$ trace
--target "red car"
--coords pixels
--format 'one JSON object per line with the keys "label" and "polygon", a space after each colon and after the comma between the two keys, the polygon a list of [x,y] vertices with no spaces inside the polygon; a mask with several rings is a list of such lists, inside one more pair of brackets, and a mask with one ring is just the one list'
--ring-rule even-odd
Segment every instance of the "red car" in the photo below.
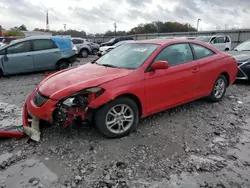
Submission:
{"label": "red car", "polygon": [[220,51],[208,44],[192,40],[168,40],[151,40],[129,43],[116,48],[93,62],[80,66],[57,72],[47,77],[38,85],[25,102],[23,110],[23,124],[29,126],[29,118],[34,117],[50,122],[67,126],[75,119],[94,121],[100,131],[108,137],[120,137],[128,134],[138,126],[139,119],[170,108],[204,97],[208,96],[211,101],[216,102],[221,100],[226,92],[226,88],[234,82],[237,74],[237,62],[232,56]]}

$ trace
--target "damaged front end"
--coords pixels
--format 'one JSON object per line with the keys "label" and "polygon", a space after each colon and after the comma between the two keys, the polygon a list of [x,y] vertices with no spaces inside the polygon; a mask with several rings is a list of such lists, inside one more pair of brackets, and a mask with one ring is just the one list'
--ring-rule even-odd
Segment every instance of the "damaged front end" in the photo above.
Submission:
{"label": "damaged front end", "polygon": [[74,94],[68,97],[63,99],[58,103],[57,104],[52,114],[53,122],[51,123],[56,124],[57,124],[64,127],[68,127],[73,121],[79,119],[82,121],[91,121],[92,117],[92,114],[89,109],[88,106],[92,101],[101,95],[104,91],[104,88],[94,87],[92,88],[88,88]]}

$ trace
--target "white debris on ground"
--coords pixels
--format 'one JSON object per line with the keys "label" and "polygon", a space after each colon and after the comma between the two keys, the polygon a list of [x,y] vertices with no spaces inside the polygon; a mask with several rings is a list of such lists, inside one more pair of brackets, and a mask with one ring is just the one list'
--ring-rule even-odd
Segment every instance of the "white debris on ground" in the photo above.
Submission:
{"label": "white debris on ground", "polygon": [[0,130],[5,127],[12,126],[18,126],[22,125],[22,112],[21,108],[16,105],[6,103],[2,102],[0,102]]}

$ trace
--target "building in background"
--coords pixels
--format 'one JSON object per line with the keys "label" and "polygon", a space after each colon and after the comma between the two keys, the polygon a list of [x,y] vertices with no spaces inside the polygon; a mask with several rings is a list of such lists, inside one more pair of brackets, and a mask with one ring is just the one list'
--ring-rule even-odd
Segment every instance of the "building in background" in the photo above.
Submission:
{"label": "building in background", "polygon": [[21,31],[23,32],[25,37],[36,36],[42,36],[40,35],[48,36],[52,36],[52,33],[50,32],[36,31]]}

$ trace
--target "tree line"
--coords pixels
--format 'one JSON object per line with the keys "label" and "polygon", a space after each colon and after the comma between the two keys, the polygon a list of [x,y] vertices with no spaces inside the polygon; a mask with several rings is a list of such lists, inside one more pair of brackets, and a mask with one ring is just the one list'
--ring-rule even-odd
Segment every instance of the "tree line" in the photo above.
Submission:
{"label": "tree line", "polygon": [[[79,31],[70,29],[65,31],[63,30],[56,31],[54,30],[49,30],[37,28],[34,29],[34,31],[51,32],[53,36],[54,35],[70,35],[73,37],[88,37],[109,36],[121,36],[139,34],[154,33],[158,33],[179,32],[188,32],[195,31],[197,30],[188,23],[183,24],[178,22],[165,22],[157,21],[155,22],[148,23],[142,24],[140,24],[129,31],[113,31],[109,30],[104,33],[88,34],[87,35],[85,31]],[[27,31],[26,25],[22,24],[21,26],[17,27],[11,28],[9,32],[9,36],[13,36],[13,34],[18,34],[22,33],[18,31]]]}

